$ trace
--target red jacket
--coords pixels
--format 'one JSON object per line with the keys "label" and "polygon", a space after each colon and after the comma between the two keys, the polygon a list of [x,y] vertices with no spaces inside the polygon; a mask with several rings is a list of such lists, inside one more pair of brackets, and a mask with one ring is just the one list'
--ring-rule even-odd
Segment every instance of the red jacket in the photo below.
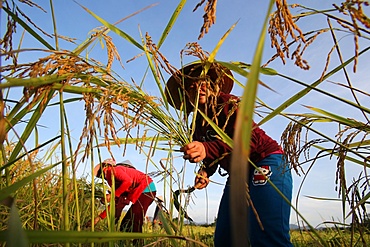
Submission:
{"label": "red jacket", "polygon": [[146,174],[140,171],[135,169],[122,166],[117,166],[113,167],[109,166],[104,168],[103,169],[105,178],[110,186],[112,187],[112,173],[114,173],[115,187],[115,197],[121,197],[122,193],[127,192],[127,198],[134,204],[140,196],[144,190],[153,180]]}
{"label": "red jacket", "polygon": [[[193,136],[193,140],[202,142],[205,148],[206,154],[206,158],[202,161],[205,165],[208,176],[212,176],[219,165],[228,172],[230,171],[230,154],[232,150],[228,145],[218,138],[216,133],[210,125],[204,120],[200,114],[197,114],[196,125],[195,131]],[[270,137],[260,128],[253,122],[253,128],[250,145],[251,149],[250,156],[251,161],[255,163],[261,160],[270,154],[275,153],[284,153],[278,143]],[[216,124],[231,138],[233,138],[235,127],[236,116],[238,111],[235,104],[239,101],[239,98],[230,94],[226,94],[221,92],[218,98],[218,107],[217,112],[221,111],[217,118],[218,123]],[[209,118],[213,119],[213,114],[211,110],[208,110],[207,114]],[[216,161],[224,155],[225,155],[221,160]]]}
{"label": "red jacket", "polygon": [[[104,176],[105,179],[112,188],[112,176],[114,173],[115,189],[115,197],[118,198],[124,193],[128,200],[134,204],[138,199],[147,186],[153,181],[151,177],[144,173],[136,169],[123,166],[108,166],[103,168]],[[106,211],[103,211],[100,215],[101,219],[106,217]]]}

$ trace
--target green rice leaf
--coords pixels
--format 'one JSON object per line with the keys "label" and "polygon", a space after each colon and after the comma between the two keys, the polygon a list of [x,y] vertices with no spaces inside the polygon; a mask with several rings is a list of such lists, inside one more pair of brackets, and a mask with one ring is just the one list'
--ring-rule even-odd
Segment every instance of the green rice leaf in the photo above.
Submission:
{"label": "green rice leaf", "polygon": [[157,46],[158,46],[159,49],[165,40],[176,21],[184,6],[187,1],[188,0],[181,0],[173,13],[169,21],[160,38]]}
{"label": "green rice leaf", "polygon": [[[303,89],[277,107],[267,116],[261,120],[259,124],[263,124],[271,119],[275,116],[279,114],[284,110],[300,99],[304,96],[308,94],[311,90],[319,85],[323,82],[328,78],[339,71],[344,68],[354,60],[356,56],[354,56],[349,59],[343,63],[342,63],[332,70],[323,76],[323,78],[320,78],[310,85],[310,86]],[[359,52],[358,56],[360,56],[370,50],[370,47],[368,47]]]}
{"label": "green rice leaf", "polygon": [[209,118],[208,119],[207,115],[202,112],[203,111],[198,110],[198,113],[202,115],[202,116],[212,127],[220,137],[224,143],[225,142],[229,147],[233,148],[234,144],[233,143],[233,139],[232,139],[220,128]]}
{"label": "green rice leaf", "polygon": [[233,139],[234,145],[231,157],[230,186],[230,198],[231,224],[239,227],[233,228],[232,238],[234,245],[232,246],[248,246],[248,241],[249,237],[245,235],[248,231],[248,228],[246,219],[248,218],[248,210],[246,202],[246,183],[248,183],[248,175],[249,169],[248,162],[250,150],[250,144],[253,121],[254,110],[260,71],[261,66],[261,62],[265,40],[267,22],[274,3],[275,1],[271,0],[269,6],[261,31],[260,36],[254,56],[252,65],[245,89],[244,90],[243,97],[238,110],[238,114],[235,125],[235,131]]}
{"label": "green rice leaf", "polygon": [[0,85],[0,89],[6,88],[19,87],[36,87],[53,83],[65,80],[66,79],[73,74],[68,74],[60,75],[52,74],[54,75],[44,76],[40,77],[23,79],[15,78],[10,78],[8,77],[6,78],[7,82],[5,83],[1,83]]}
{"label": "green rice leaf", "polygon": [[[216,55],[218,52],[221,46],[224,42],[228,36],[235,27],[238,22],[237,22],[233,24],[225,34],[224,34],[216,45],[216,46],[213,50],[208,58],[209,65],[213,63],[215,59]],[[208,71],[209,67],[205,69]]]}
{"label": "green rice leaf", "polygon": [[340,123],[347,126],[358,129],[368,132],[370,132],[370,128],[367,124],[357,121],[354,119],[345,118],[345,117],[335,114],[329,112],[318,108],[309,106],[305,106],[305,107],[314,111],[322,114],[330,119],[334,122]]}
{"label": "green rice leaf", "polygon": [[[345,160],[352,162],[361,166],[361,167],[365,166],[369,168],[370,168],[370,164],[369,164],[366,162],[364,162],[364,159],[357,159],[353,157],[346,155],[345,158]],[[339,156],[338,152],[333,151],[333,150],[322,147],[318,145],[314,145],[312,146],[324,152],[326,152],[331,155],[337,156],[337,157]],[[359,143],[356,144],[354,143],[348,145],[348,149],[353,148],[357,149],[359,147]],[[369,144],[370,140],[367,140],[367,144],[368,142]]]}
{"label": "green rice leaf", "polygon": [[[274,76],[274,75],[278,75],[278,72],[274,69],[270,68],[266,68],[264,67],[260,69],[260,73],[262,74]],[[251,64],[249,64],[242,62],[233,62],[234,65],[235,63],[238,67],[243,68],[249,69],[251,68]]]}
{"label": "green rice leaf", "polygon": [[36,109],[33,113],[29,121],[28,122],[26,127],[22,133],[21,137],[20,138],[21,141],[18,142],[12,151],[11,156],[10,154],[9,160],[10,162],[16,159],[23,147],[26,142],[31,134],[40,118],[41,118],[42,114],[46,108],[46,106],[53,96],[54,92],[55,91],[51,90],[47,93],[45,93],[45,102],[39,104]]}
{"label": "green rice leaf", "polygon": [[100,22],[106,27],[108,28],[115,33],[128,41],[141,50],[143,50],[144,52],[144,47],[142,46],[134,39],[129,35],[118,28],[115,25],[111,24],[100,17],[85,7],[81,5],[80,6],[84,9]]}
{"label": "green rice leaf", "polygon": [[5,246],[14,247],[27,247],[29,246],[28,239],[23,228],[22,227],[21,218],[20,220],[19,212],[13,200],[13,203],[11,204],[10,215],[8,223],[8,233],[6,239],[7,245]]}
{"label": "green rice leaf", "polygon": [[[112,241],[149,238],[162,237],[167,237],[169,236],[164,234],[140,233],[112,232],[99,232],[77,231],[39,231],[35,230],[31,231],[26,229],[25,233],[28,238],[30,243],[38,243],[42,244],[51,243],[102,243]],[[0,241],[4,241],[9,233],[8,231],[0,231]]]}
{"label": "green rice leaf", "polygon": [[26,153],[22,155],[20,155],[17,159],[13,160],[12,161],[7,163],[0,167],[0,174],[5,168],[9,167],[16,162],[21,159],[35,151],[38,150],[42,149],[43,147],[60,138],[60,135],[59,135],[39,145],[38,145],[34,148],[30,150]]}

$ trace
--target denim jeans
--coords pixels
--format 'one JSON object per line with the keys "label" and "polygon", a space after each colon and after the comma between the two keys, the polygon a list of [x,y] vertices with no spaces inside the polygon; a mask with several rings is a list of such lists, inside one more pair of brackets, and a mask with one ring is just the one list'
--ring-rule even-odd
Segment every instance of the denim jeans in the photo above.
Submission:
{"label": "denim jeans", "polygon": [[[252,247],[276,247],[280,246],[289,247],[293,246],[290,240],[289,228],[290,206],[266,180],[266,177],[283,193],[290,202],[292,195],[292,178],[291,173],[283,155],[279,154],[271,154],[255,165],[261,168],[266,176],[260,175],[260,170],[256,171],[254,167],[251,167],[249,179],[249,187],[251,199],[257,212],[264,229],[262,230],[255,215],[250,208],[248,217],[249,221],[249,230],[248,234],[250,243]],[[226,183],[220,204],[217,218],[215,234],[215,247],[219,247],[232,246],[232,234],[233,228],[230,221],[231,217],[229,204],[230,198],[230,187],[229,178]]]}

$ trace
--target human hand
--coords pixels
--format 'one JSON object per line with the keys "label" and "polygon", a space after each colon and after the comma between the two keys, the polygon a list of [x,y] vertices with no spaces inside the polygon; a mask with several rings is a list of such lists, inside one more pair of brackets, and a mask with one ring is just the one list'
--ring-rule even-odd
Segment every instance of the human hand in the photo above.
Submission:
{"label": "human hand", "polygon": [[99,216],[95,218],[94,221],[94,225],[95,225],[101,220],[100,216]]}
{"label": "human hand", "polygon": [[209,180],[208,175],[206,171],[201,169],[201,171],[200,169],[196,175],[194,183],[195,185],[193,186],[197,189],[202,189],[208,186],[209,182]]}
{"label": "human hand", "polygon": [[206,153],[204,145],[201,142],[195,141],[192,142],[186,145],[180,149],[184,154],[183,158],[188,160],[192,163],[196,163],[201,161],[206,157]]}
{"label": "human hand", "polygon": [[[91,227],[92,226],[92,222],[90,219],[89,221],[85,223],[85,227]],[[100,216],[99,216],[95,218],[94,221],[94,225],[95,225],[101,220]]]}
{"label": "human hand", "polygon": [[84,226],[87,228],[91,227],[92,226],[91,221],[92,220],[90,220],[86,222]]}

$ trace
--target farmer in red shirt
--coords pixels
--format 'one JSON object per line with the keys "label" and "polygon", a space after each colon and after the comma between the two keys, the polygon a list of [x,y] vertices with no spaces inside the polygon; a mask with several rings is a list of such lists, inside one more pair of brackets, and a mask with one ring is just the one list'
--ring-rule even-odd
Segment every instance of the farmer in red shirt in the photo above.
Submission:
{"label": "farmer in red shirt", "polygon": [[[116,223],[119,219],[123,208],[131,202],[132,204],[124,217],[120,226],[120,231],[138,232],[142,232],[142,226],[144,222],[144,218],[148,208],[153,201],[156,195],[156,188],[152,179],[146,174],[137,170],[131,165],[130,161],[125,161],[118,164],[112,159],[105,159],[102,164],[98,164],[94,169],[94,176],[101,178],[103,173],[103,177],[112,188],[113,175],[114,176],[115,188],[115,205],[116,209],[115,213]],[[99,216],[94,219],[94,224],[96,224],[107,216],[107,212],[105,209]],[[107,194],[106,197],[107,201],[110,201],[111,194]]]}
{"label": "farmer in red shirt", "polygon": [[[250,160],[259,168],[255,169],[252,165],[249,180],[249,194],[263,226],[262,230],[254,213],[249,209],[249,232],[250,242],[253,247],[267,246],[272,247],[282,246],[291,247],[289,231],[290,206],[266,180],[270,180],[290,201],[292,194],[292,182],[291,173],[282,150],[278,143],[266,134],[257,124],[253,123],[253,131],[252,129]],[[166,85],[166,97],[169,103],[177,109],[184,108],[188,115],[192,111],[198,98],[198,109],[206,115],[231,138],[233,138],[238,110],[239,98],[233,95],[229,94],[233,86],[232,72],[225,67],[218,64],[212,64],[205,77],[200,75],[204,67],[199,63],[194,63],[186,66],[169,78]],[[217,169],[226,171],[223,175],[227,175],[230,171],[230,159],[232,148],[223,142],[212,127],[201,115],[197,112],[193,141],[180,149],[184,153],[183,157],[193,163],[202,162],[202,166],[195,179],[198,190],[204,188],[210,183],[208,178],[214,174]],[[230,222],[229,191],[230,184],[228,179],[221,200],[217,218],[214,242],[216,247],[231,246],[232,226]],[[246,165],[248,160],[239,161]]]}

